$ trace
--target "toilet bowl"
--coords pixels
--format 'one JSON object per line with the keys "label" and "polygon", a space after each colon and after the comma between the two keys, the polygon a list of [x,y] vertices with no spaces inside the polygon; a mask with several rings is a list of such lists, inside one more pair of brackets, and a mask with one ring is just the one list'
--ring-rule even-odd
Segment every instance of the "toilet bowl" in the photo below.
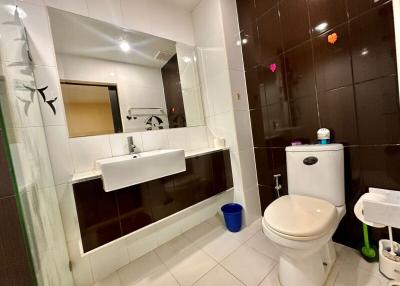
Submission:
{"label": "toilet bowl", "polygon": [[279,263],[279,280],[283,286],[323,286],[336,259],[336,254],[333,246],[332,237],[345,213],[344,188],[344,169],[343,146],[339,144],[330,144],[328,145],[311,145],[291,146],[286,148],[288,187],[288,195],[279,198],[270,204],[266,209],[262,220],[263,232],[272,242],[280,252]]}
{"label": "toilet bowl", "polygon": [[345,207],[337,207],[326,201],[310,197],[295,195],[288,195],[280,198],[273,202],[266,210],[262,220],[263,232],[272,242],[279,251],[280,255],[279,272],[279,277],[280,281],[283,286],[301,285],[314,286],[319,286],[323,285],[335,261],[336,256],[331,239],[345,213]]}

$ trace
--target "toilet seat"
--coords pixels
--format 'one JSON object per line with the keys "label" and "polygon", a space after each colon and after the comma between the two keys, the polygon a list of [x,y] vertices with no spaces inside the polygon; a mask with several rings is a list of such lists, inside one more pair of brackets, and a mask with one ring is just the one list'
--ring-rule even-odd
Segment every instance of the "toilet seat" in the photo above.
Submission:
{"label": "toilet seat", "polygon": [[276,234],[282,237],[293,240],[312,240],[320,237],[327,233],[334,226],[338,216],[336,207],[332,204],[326,201],[316,198],[298,195],[288,195],[279,198],[269,205],[265,211],[264,216],[264,221],[267,227]]}

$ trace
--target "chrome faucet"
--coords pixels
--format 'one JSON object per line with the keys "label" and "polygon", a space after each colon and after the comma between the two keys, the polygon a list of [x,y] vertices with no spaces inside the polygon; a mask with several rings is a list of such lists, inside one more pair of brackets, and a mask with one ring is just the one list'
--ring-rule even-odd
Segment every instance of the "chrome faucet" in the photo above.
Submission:
{"label": "chrome faucet", "polygon": [[277,196],[279,199],[280,195],[280,190],[282,189],[282,185],[279,183],[279,179],[281,176],[281,174],[276,174],[274,175],[275,181],[275,187],[274,187],[276,191]]}
{"label": "chrome faucet", "polygon": [[136,146],[133,141],[133,137],[132,136],[128,136],[130,137],[127,137],[128,142],[128,146],[129,154],[135,154],[135,150]]}

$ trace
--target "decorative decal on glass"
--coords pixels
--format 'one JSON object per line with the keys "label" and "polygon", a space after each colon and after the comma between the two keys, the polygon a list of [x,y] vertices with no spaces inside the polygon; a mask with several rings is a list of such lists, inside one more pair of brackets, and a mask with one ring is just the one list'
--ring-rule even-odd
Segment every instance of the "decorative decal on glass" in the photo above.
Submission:
{"label": "decorative decal on glass", "polygon": [[269,70],[273,73],[275,73],[277,69],[277,64],[275,63],[273,63],[269,65]]}
{"label": "decorative decal on glass", "polygon": [[54,102],[59,98],[55,97],[54,99],[48,100],[47,101],[46,95],[44,91],[48,89],[48,86],[44,86],[46,87],[36,89],[28,86],[26,85],[22,85],[31,92],[30,96],[30,100],[23,99],[19,97],[17,98],[25,104],[24,109],[25,115],[27,115],[30,106],[32,102],[33,104],[33,97],[34,99],[35,92],[39,92],[40,95],[43,100],[43,102],[47,103],[53,112],[54,115],[56,115],[56,109],[54,105]]}
{"label": "decorative decal on glass", "polygon": [[333,33],[329,35],[328,36],[328,42],[331,44],[335,44],[338,38],[338,37],[337,33]]}

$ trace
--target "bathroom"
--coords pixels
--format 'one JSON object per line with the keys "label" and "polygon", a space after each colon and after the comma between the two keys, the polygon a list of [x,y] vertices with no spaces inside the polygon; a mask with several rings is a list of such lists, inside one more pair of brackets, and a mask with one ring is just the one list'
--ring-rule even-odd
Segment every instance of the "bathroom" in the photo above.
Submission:
{"label": "bathroom", "polygon": [[[0,285],[92,286],[163,285],[361,286],[400,285],[400,266],[393,260],[381,257],[380,242],[392,235],[394,241],[400,242],[398,204],[386,202],[386,221],[367,221],[367,197],[383,190],[395,199],[400,188],[400,117],[397,49],[400,45],[400,0],[0,0]],[[241,231],[231,233],[221,206],[241,205]],[[366,236],[375,256],[366,258]],[[383,264],[385,260],[394,267],[390,274]],[[318,134],[321,128],[328,128],[331,133]],[[307,177],[309,169],[317,171]]]}

